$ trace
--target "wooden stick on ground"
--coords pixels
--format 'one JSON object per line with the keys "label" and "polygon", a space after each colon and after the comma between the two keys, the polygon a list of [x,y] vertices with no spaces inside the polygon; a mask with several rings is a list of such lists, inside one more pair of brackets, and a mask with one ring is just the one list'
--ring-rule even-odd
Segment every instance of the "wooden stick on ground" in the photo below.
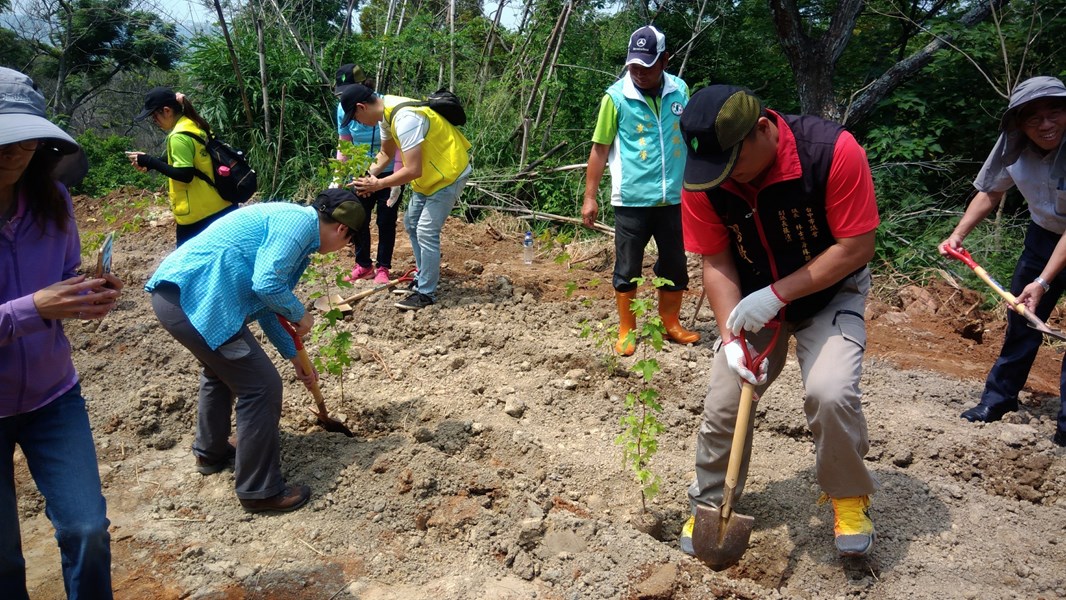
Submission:
{"label": "wooden stick on ground", "polygon": [[[470,204],[469,208],[475,209],[494,210],[519,214],[530,216],[541,219],[574,224],[579,225],[584,225],[583,220],[579,218],[558,215],[517,207],[495,206]],[[600,222],[597,222],[590,228],[613,236],[615,232],[614,228]]]}
{"label": "wooden stick on ground", "polygon": [[594,258],[602,255],[606,253],[607,248],[601,248],[600,250],[585,257],[578,260],[572,261],[568,263],[568,269],[573,267],[575,265],[583,263],[588,261]]}
{"label": "wooden stick on ground", "polygon": [[707,291],[703,290],[698,300],[695,310],[691,319],[689,329],[691,329],[695,326],[698,314],[706,297],[706,292]]}

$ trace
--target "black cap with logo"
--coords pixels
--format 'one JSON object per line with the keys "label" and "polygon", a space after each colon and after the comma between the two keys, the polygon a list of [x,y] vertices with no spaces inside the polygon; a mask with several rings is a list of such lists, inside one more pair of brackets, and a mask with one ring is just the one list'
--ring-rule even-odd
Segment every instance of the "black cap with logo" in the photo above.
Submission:
{"label": "black cap with logo", "polygon": [[729,176],[735,166],[743,140],[757,123],[762,111],[762,103],[750,90],[730,85],[713,85],[702,89],[692,95],[680,119],[680,125],[688,153],[684,177],[684,188],[691,191],[705,191],[721,185]]}

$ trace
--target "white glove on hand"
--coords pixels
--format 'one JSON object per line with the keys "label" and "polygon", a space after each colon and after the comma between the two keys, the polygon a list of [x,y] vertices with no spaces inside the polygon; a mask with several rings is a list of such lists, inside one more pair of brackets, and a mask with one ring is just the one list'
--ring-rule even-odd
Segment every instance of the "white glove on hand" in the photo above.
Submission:
{"label": "white glove on hand", "polygon": [[387,206],[391,208],[396,204],[400,197],[402,186],[396,186],[391,188],[390,195],[386,203]]}
{"label": "white glove on hand", "polygon": [[340,183],[339,179],[334,178],[331,182],[328,187],[330,189],[336,189],[340,187]]}
{"label": "white glove on hand", "polygon": [[772,288],[772,286],[767,286],[743,298],[734,308],[727,319],[726,326],[734,335],[739,335],[741,331],[746,330],[756,333],[762,329],[770,320],[774,318],[785,304]]}
{"label": "white glove on hand", "polygon": [[[725,353],[726,359],[729,366],[742,380],[755,385],[762,385],[767,381],[768,367],[768,359],[764,358],[762,362],[758,367],[759,374],[757,377],[748,367],[741,344],[742,342],[740,338],[734,338],[733,340],[723,345],[722,349]],[[758,353],[750,344],[747,344],[749,354],[752,358],[756,357]]]}

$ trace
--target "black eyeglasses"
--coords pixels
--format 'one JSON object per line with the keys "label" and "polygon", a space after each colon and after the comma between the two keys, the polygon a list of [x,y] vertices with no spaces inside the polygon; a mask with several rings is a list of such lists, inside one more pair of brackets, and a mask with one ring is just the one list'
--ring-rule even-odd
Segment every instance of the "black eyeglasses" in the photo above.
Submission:
{"label": "black eyeglasses", "polygon": [[22,140],[6,144],[0,145],[0,151],[9,151],[15,147],[16,147],[24,151],[35,151],[40,147],[41,141],[37,139],[31,139],[29,140]]}
{"label": "black eyeglasses", "polygon": [[1036,128],[1042,125],[1045,119],[1055,123],[1063,121],[1066,116],[1066,110],[1060,108],[1056,108],[1045,112],[1027,117],[1022,122],[1024,126],[1031,129]]}

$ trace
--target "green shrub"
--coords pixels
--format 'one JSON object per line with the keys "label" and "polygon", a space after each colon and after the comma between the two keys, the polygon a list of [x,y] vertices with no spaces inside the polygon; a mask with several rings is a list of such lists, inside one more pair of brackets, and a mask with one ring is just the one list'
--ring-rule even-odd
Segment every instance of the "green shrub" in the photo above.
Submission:
{"label": "green shrub", "polygon": [[159,178],[137,170],[131,165],[124,153],[132,148],[132,138],[115,135],[102,137],[88,130],[76,139],[85,151],[90,167],[89,172],[81,183],[71,190],[76,194],[83,194],[93,197],[102,197],[113,190],[126,186],[130,186],[142,189],[159,188],[160,182]]}

